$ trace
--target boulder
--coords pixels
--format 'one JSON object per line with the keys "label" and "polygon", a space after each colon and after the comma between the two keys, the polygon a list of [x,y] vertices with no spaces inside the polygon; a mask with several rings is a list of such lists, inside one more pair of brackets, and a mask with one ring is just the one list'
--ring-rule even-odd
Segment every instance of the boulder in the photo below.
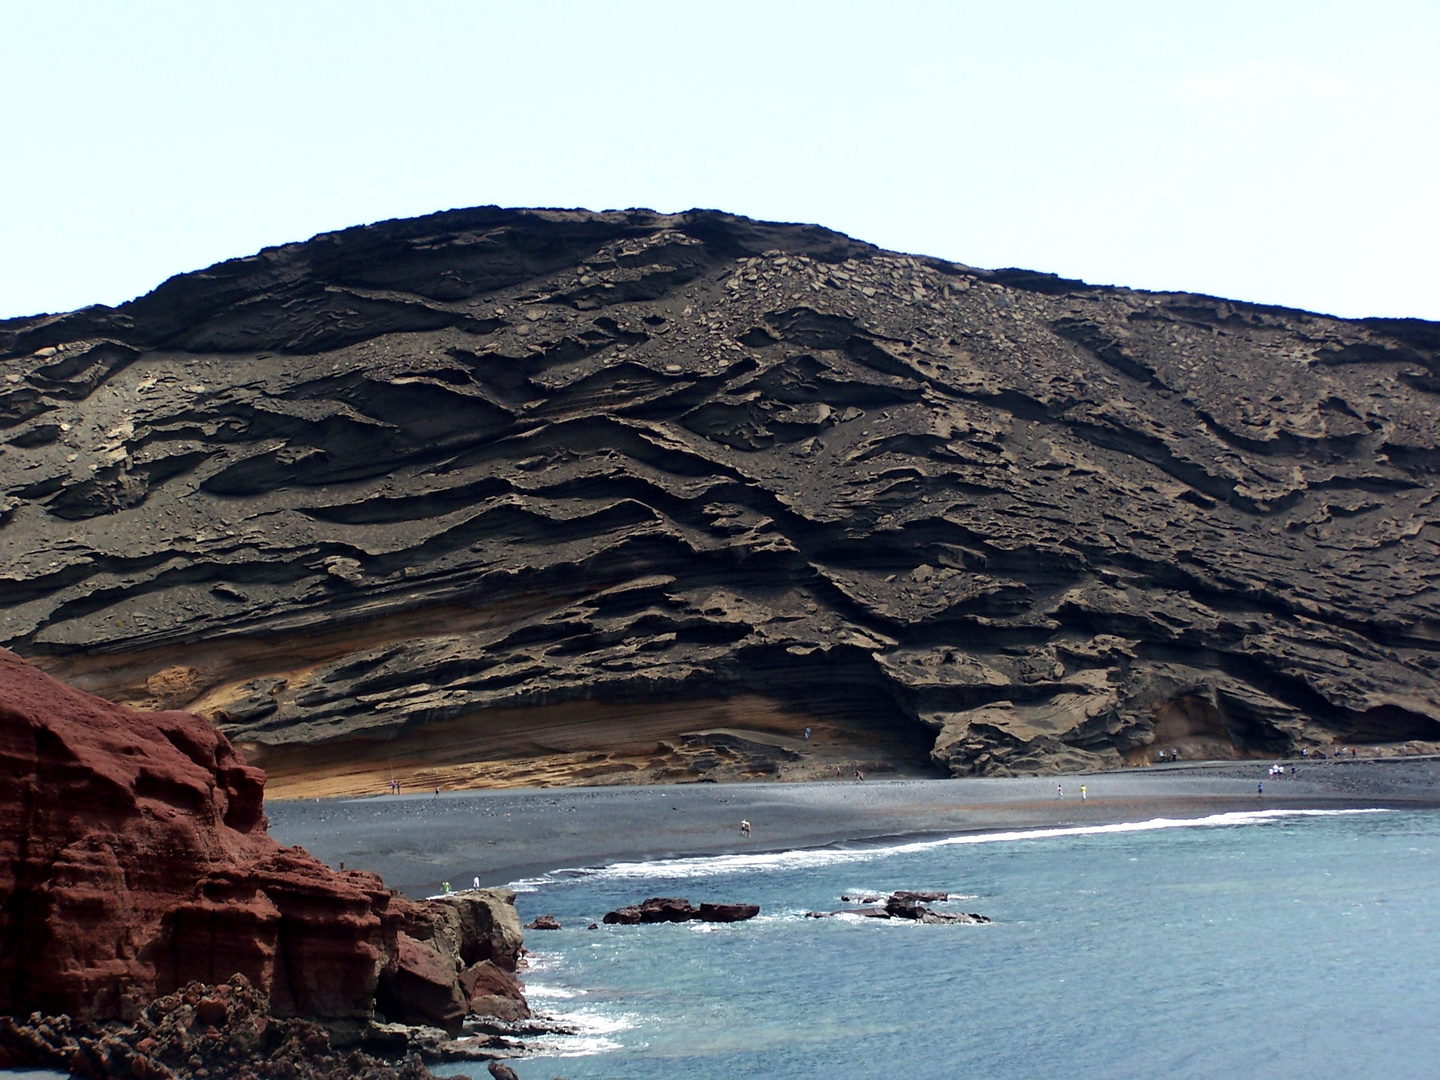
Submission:
{"label": "boulder", "polygon": [[471,1014],[493,1017],[511,1022],[529,1018],[531,1014],[519,982],[514,974],[499,967],[487,959],[468,968],[460,976],[460,985],[466,996],[467,1008]]}
{"label": "boulder", "polygon": [[704,922],[729,923],[748,920],[759,914],[759,905],[743,904],[721,904],[701,903],[695,917]]}
{"label": "boulder", "polygon": [[760,910],[757,905],[703,903],[697,908],[686,899],[653,897],[635,905],[624,906],[606,914],[603,921],[608,924],[631,925],[643,923],[682,922],[693,920],[712,922],[735,922],[753,918]]}
{"label": "boulder", "polygon": [[401,931],[398,935],[393,958],[380,977],[376,1004],[389,1020],[402,1023],[440,1027],[453,1037],[460,1034],[464,1018],[468,1011],[468,999],[460,981],[455,958],[426,942],[420,941]]}
{"label": "boulder", "polygon": [[611,925],[636,925],[642,922],[641,914],[639,905],[626,905],[605,914],[602,919],[603,923]]}
{"label": "boulder", "polygon": [[439,933],[449,942],[451,952],[466,966],[489,960],[505,970],[515,971],[518,952],[523,943],[523,934],[515,902],[515,892],[504,887],[468,890],[427,901],[425,907],[440,917]]}
{"label": "boulder", "polygon": [[684,922],[695,918],[698,913],[688,900],[681,898],[667,898],[656,897],[647,899],[640,904],[640,922],[645,923]]}
{"label": "boulder", "polygon": [[531,922],[525,925],[524,929],[531,930],[560,930],[562,927],[553,914],[545,914],[539,916]]}

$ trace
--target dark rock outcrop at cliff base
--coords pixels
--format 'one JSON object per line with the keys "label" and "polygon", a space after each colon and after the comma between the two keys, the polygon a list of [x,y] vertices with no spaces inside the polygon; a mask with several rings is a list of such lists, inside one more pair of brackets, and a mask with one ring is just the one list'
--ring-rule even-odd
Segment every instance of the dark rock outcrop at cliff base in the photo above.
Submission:
{"label": "dark rock outcrop at cliff base", "polygon": [[514,972],[522,937],[510,890],[476,890],[418,904],[386,891],[379,876],[361,871],[335,872],[298,847],[284,848],[267,835],[262,806],[264,778],[200,717],[181,712],[149,713],[127,709],[66,687],[0,649],[0,1014],[65,1013],[81,1021],[136,1017],[149,1002],[188,983],[221,984],[237,973],[266,1001],[266,1015],[368,1022],[379,1004],[390,1021],[431,1024],[457,1035],[467,1014],[479,1010],[512,1021],[529,1015]]}
{"label": "dark rock outcrop at cliff base", "polygon": [[360,1049],[336,1050],[327,1031],[313,1021],[272,1017],[267,1000],[240,975],[220,986],[191,984],[150,1004],[133,1023],[105,1025],[64,1016],[20,1018],[0,1015],[0,1067],[45,1068],[62,1071],[82,1080],[187,1080],[198,1078],[241,1080],[282,1077],[292,1080],[434,1080],[417,1054],[396,1062],[376,1058]]}
{"label": "dark rock outcrop at cliff base", "polygon": [[[0,322],[0,639],[69,680],[117,699],[194,706],[273,758],[331,744],[337,762],[442,725],[444,746],[470,745],[445,782],[493,782],[466,762],[544,751],[584,778],[771,775],[804,749],[725,731],[673,733],[622,760],[597,753],[591,710],[756,697],[776,708],[927,740],[938,768],[983,775],[1115,766],[1175,744],[1192,756],[1246,756],[1339,742],[1439,742],[1440,326],[1410,319],[1347,320],[1202,296],[1099,287],[1020,270],[989,271],[887,252],[816,227],[759,223],[718,213],[512,211],[482,207],[346,230],[177,277],[129,305]],[[565,720],[539,751],[523,736],[553,715]],[[324,754],[293,758],[313,773]]]}

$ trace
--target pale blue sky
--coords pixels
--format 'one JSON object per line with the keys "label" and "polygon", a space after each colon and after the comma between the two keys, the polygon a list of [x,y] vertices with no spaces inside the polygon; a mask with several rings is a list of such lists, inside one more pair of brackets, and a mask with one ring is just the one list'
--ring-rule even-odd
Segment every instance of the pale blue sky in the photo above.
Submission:
{"label": "pale blue sky", "polygon": [[1015,265],[1135,287],[1192,290],[1351,315],[1440,316],[1440,3],[669,3],[557,4],[407,3],[0,3],[0,317],[125,300],[180,272],[350,224],[476,204],[659,208],[715,207],[756,217],[817,222],[882,245],[989,267]]}

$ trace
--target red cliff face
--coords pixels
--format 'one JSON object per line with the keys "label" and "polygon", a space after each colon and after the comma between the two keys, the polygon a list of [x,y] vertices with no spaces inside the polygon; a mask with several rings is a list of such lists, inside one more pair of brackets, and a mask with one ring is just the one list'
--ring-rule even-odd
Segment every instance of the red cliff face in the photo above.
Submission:
{"label": "red cliff face", "polygon": [[283,848],[268,836],[262,809],[264,773],[248,766],[229,742],[198,717],[180,712],[139,713],[71,689],[0,649],[0,1013],[43,1011],[92,1018],[135,1015],[147,1002],[192,980],[217,984],[240,972],[266,995],[277,1014],[356,1018],[372,1014],[381,967],[393,963],[398,927],[413,914],[407,902],[390,896],[377,876],[361,872],[336,873],[299,848]]}

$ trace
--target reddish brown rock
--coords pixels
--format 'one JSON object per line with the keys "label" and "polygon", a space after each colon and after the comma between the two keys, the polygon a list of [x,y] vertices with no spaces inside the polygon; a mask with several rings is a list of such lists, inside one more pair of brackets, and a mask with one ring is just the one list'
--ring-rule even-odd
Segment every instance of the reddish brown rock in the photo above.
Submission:
{"label": "reddish brown rock", "polygon": [[403,932],[398,935],[394,956],[381,981],[376,1004],[389,1020],[402,1023],[428,1025],[442,1028],[453,1037],[459,1034],[467,1011],[467,997],[460,985],[454,957],[426,942],[422,942]]}
{"label": "reddish brown rock", "polygon": [[514,974],[498,967],[489,960],[470,966],[460,977],[460,985],[465,994],[469,1012],[511,1021],[529,1018],[531,1014],[519,983]]}
{"label": "reddish brown rock", "polygon": [[[267,835],[262,806],[264,773],[248,766],[227,740],[196,715],[133,711],[68,688],[0,649],[0,1013],[48,1012],[84,1020],[137,1017],[148,1002],[192,981],[217,985],[242,974],[278,1016],[371,1017],[383,975],[389,1009],[456,1031],[469,997],[457,981],[464,966],[489,959],[512,971],[521,939],[512,893],[483,889],[467,900],[416,905],[389,893],[376,875],[357,871],[336,873],[298,847],[283,848]],[[219,1002],[204,1005],[210,1027],[222,1018]]]}
{"label": "reddish brown rock", "polygon": [[559,930],[562,928],[560,924],[553,914],[544,914],[537,917],[529,923],[525,925],[524,929],[531,930]]}
{"label": "reddish brown rock", "polygon": [[7,651],[0,653],[0,1012],[50,1011],[84,1017],[134,1016],[146,1002],[192,980],[216,983],[240,972],[266,995],[279,1015],[366,1016],[372,1008],[379,959],[391,946],[399,912],[377,876],[361,873],[337,874],[299,848],[283,848],[266,834],[262,806],[264,773],[249,767],[223,736],[193,714],[128,710],[71,689],[45,676]]}

